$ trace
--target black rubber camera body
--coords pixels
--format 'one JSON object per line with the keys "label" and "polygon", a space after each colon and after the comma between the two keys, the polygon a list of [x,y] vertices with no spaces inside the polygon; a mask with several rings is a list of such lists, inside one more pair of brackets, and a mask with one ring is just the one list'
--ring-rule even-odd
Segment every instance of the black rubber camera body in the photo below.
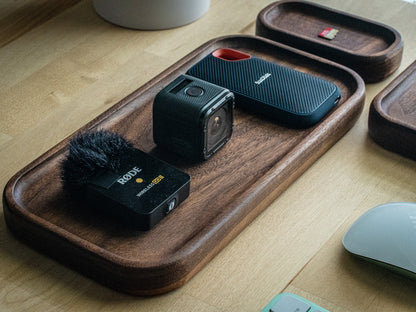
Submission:
{"label": "black rubber camera body", "polygon": [[234,94],[227,89],[188,75],[181,75],[156,95],[153,106],[153,134],[154,140],[157,145],[193,160],[208,159],[228,141],[232,135],[233,125]]}

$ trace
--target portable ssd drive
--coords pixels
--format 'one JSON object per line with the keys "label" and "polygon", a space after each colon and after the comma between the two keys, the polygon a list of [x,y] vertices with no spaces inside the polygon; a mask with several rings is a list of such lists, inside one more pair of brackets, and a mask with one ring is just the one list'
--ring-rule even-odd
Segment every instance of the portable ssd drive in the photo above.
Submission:
{"label": "portable ssd drive", "polygon": [[271,118],[290,126],[297,128],[308,127],[316,123],[340,100],[341,94],[340,90],[336,85],[329,81],[257,58],[245,53],[231,49],[218,49],[207,56],[188,70],[187,74],[221,86],[230,90],[235,96],[236,106]]}

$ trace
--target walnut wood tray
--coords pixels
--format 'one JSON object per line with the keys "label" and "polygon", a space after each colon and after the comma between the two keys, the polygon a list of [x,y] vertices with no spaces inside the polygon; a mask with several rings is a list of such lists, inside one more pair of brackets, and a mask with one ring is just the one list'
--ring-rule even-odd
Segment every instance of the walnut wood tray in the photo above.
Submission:
{"label": "walnut wood tray", "polygon": [[[400,35],[395,29],[383,24],[313,3],[299,0],[286,0],[273,3],[262,10],[257,17],[256,34],[332,60],[351,68],[361,75],[366,82],[376,82],[382,80],[392,74],[400,66],[403,50],[403,43]],[[327,27],[338,30],[336,37],[330,41],[318,35]]]}
{"label": "walnut wood tray", "polygon": [[[8,226],[13,233],[28,244],[87,276],[117,290],[138,295],[152,295],[167,292],[181,286],[199,271],[205,265],[310,166],[353,126],[363,108],[365,93],[363,80],[352,70],[321,58],[262,38],[251,36],[229,36],[211,40],[191,53],[85,126],[78,131],[97,128],[111,129],[134,143],[137,148],[157,156],[189,173],[191,177],[191,194],[184,202],[150,231],[144,232],[129,229],[105,216],[91,212],[88,208],[64,196],[59,176],[59,165],[66,153],[66,147],[70,136],[16,174],[7,184],[4,194],[4,214]],[[341,89],[342,99],[318,125],[307,129],[289,129],[236,109],[233,137],[220,151],[207,161],[196,164],[190,164],[158,150],[152,139],[152,101],[158,91],[205,56],[218,48],[234,48],[259,57],[331,80]]]}
{"label": "walnut wood tray", "polygon": [[387,149],[412,159],[416,160],[416,60],[403,72],[374,98],[370,107],[368,126],[370,136],[379,144]]}

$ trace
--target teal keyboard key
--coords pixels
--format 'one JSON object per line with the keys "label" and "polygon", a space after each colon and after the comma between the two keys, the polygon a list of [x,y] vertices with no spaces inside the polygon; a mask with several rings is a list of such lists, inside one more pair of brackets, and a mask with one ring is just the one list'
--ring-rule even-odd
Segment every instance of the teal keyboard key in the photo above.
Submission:
{"label": "teal keyboard key", "polygon": [[270,312],[306,312],[310,311],[311,307],[312,306],[292,296],[283,296],[280,300],[276,302],[270,310]]}
{"label": "teal keyboard key", "polygon": [[329,312],[329,311],[320,307],[313,303],[301,297],[294,294],[288,293],[282,293],[273,298],[269,303],[261,312]]}

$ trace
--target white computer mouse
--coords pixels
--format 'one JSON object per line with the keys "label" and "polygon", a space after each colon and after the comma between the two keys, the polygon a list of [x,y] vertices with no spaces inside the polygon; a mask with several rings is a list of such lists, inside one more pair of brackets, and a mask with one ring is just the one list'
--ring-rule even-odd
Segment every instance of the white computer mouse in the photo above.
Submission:
{"label": "white computer mouse", "polygon": [[416,203],[396,202],[398,203],[389,203],[377,206],[369,210],[358,219],[354,223],[345,235],[343,239],[343,244],[346,250],[355,255],[359,256],[400,273],[408,277],[416,279]]}

